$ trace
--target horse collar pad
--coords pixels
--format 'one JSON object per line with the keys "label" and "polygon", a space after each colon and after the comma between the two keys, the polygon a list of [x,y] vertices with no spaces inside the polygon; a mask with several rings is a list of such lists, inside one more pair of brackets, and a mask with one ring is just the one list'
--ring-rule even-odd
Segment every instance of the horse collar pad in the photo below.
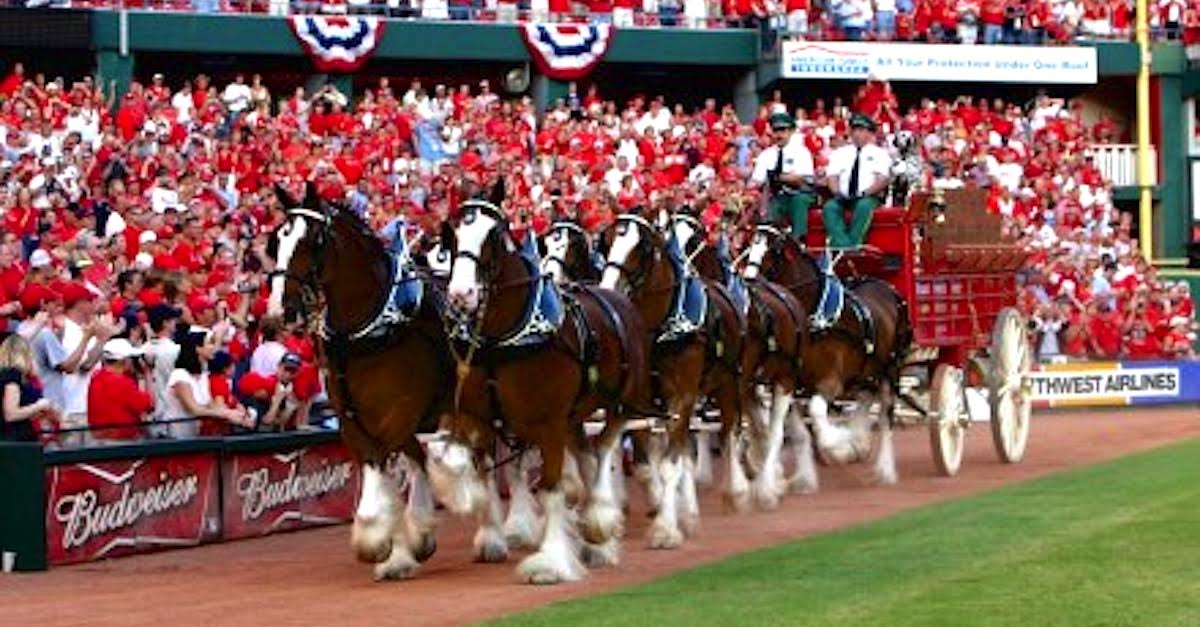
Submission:
{"label": "horse collar pad", "polygon": [[657,342],[664,343],[674,341],[698,331],[705,325],[708,307],[708,294],[702,279],[691,275],[680,276],[677,290],[675,292],[669,316],[663,324]]}
{"label": "horse collar pad", "polygon": [[381,309],[369,324],[349,336],[351,340],[382,337],[397,325],[405,324],[412,320],[420,308],[425,294],[425,284],[412,268],[407,255],[393,250],[388,253],[391,264],[389,293]]}
{"label": "horse collar pad", "polygon": [[549,340],[561,329],[565,316],[562,297],[553,281],[548,277],[539,275],[533,277],[530,299],[521,323],[508,335],[496,341],[495,346],[505,348],[529,347],[541,344]]}

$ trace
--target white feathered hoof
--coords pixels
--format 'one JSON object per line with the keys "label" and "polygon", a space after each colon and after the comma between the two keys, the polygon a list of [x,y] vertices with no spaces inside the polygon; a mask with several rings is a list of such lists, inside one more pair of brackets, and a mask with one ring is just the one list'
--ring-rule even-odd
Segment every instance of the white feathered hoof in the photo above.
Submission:
{"label": "white feathered hoof", "polygon": [[794,494],[807,495],[816,494],[819,490],[819,486],[816,480],[809,477],[799,476],[795,476],[789,480],[789,490]]}
{"label": "white feathered hoof", "polygon": [[420,535],[412,549],[412,553],[415,560],[419,563],[423,563],[429,560],[437,551],[437,543],[436,536],[433,532]]}
{"label": "white feathered hoof", "polygon": [[754,487],[753,494],[755,506],[762,511],[772,511],[778,508],[780,501],[780,496],[774,486],[766,485],[762,482],[755,482]]}
{"label": "white feathered hoof", "polygon": [[393,550],[393,543],[391,535],[391,525],[379,518],[356,518],[351,530],[351,546],[358,560],[365,563],[381,563],[388,559]]}
{"label": "white feathered hoof", "polygon": [[619,539],[614,537],[609,539],[605,543],[594,544],[589,542],[584,544],[581,549],[581,556],[583,560],[589,568],[598,568],[615,566],[619,564],[620,552],[620,544]]}
{"label": "white feathered hoof", "polygon": [[581,562],[569,551],[551,550],[553,551],[540,551],[529,556],[520,563],[517,570],[518,576],[523,582],[538,585],[551,585],[566,582],[577,581],[583,578],[586,572]]}
{"label": "white feathered hoof", "polygon": [[581,527],[582,535],[587,542],[594,544],[601,544],[612,538],[624,536],[624,516],[621,508],[611,501],[593,501],[585,511]]}
{"label": "white feathered hoof", "polygon": [[373,570],[375,581],[403,580],[413,578],[419,566],[419,562],[413,559],[413,556],[398,547],[392,551],[388,559],[375,565]]}
{"label": "white feathered hoof", "polygon": [[678,548],[682,545],[684,538],[683,534],[680,529],[674,526],[669,526],[661,524],[656,521],[648,531],[648,545],[650,549],[666,550],[670,550]]}
{"label": "white feathered hoof", "polygon": [[751,510],[751,494],[747,491],[740,491],[734,492],[726,491],[722,493],[722,500],[724,508],[727,513],[743,514]]}
{"label": "white feathered hoof", "polygon": [[508,548],[505,537],[498,531],[489,527],[482,527],[477,531],[473,543],[475,561],[483,563],[502,563],[508,559]]}
{"label": "white feathered hoof", "polygon": [[700,525],[700,519],[698,514],[692,513],[684,513],[680,515],[680,530],[686,538],[694,538],[698,533]]}
{"label": "white feathered hoof", "polygon": [[[508,546],[519,548],[537,548],[542,533],[541,522],[536,513],[531,510],[524,512],[517,512],[510,509],[510,514],[504,525],[504,533]],[[518,506],[512,505],[513,509]]]}

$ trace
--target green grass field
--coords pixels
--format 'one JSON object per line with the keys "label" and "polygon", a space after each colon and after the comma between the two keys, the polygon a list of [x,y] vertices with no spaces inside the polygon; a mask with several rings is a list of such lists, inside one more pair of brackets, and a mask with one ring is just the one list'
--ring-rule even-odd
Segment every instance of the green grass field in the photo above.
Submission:
{"label": "green grass field", "polygon": [[563,602],[494,622],[498,625],[780,625],[949,626],[1008,625],[1030,627],[1088,625],[1200,626],[1200,441],[1192,441],[949,503],[917,509],[869,524],[738,556],[649,583],[582,600]]}

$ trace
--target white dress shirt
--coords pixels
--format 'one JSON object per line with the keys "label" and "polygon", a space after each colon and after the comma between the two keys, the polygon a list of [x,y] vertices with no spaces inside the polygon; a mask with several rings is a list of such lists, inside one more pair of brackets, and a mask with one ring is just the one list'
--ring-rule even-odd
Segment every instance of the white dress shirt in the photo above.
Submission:
{"label": "white dress shirt", "polygon": [[[813,158],[800,133],[793,133],[783,150],[782,174],[802,176],[814,176],[814,169]],[[754,166],[751,176],[751,182],[755,185],[761,185],[768,179],[768,175],[779,165],[779,149],[778,145],[772,145],[761,152],[754,160]]]}
{"label": "white dress shirt", "polygon": [[[838,187],[837,191],[839,196],[849,198],[857,197],[873,186],[881,179],[885,179],[889,176],[892,160],[886,150],[875,144],[868,144],[862,147],[860,155],[858,148],[852,144],[848,144],[835,150],[831,155],[827,171],[827,176],[836,177]],[[850,190],[850,181],[856,158],[859,162],[858,190]]]}

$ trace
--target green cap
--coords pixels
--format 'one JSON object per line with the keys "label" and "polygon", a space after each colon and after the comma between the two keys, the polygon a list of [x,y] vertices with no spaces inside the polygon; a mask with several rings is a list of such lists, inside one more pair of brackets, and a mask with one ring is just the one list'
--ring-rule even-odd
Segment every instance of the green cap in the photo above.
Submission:
{"label": "green cap", "polygon": [[871,131],[876,131],[876,123],[869,117],[860,113],[856,113],[851,117],[850,124],[850,128],[864,128]]}
{"label": "green cap", "polygon": [[772,130],[791,129],[795,128],[795,122],[791,115],[785,112],[778,112],[773,114],[769,118],[769,125]]}

